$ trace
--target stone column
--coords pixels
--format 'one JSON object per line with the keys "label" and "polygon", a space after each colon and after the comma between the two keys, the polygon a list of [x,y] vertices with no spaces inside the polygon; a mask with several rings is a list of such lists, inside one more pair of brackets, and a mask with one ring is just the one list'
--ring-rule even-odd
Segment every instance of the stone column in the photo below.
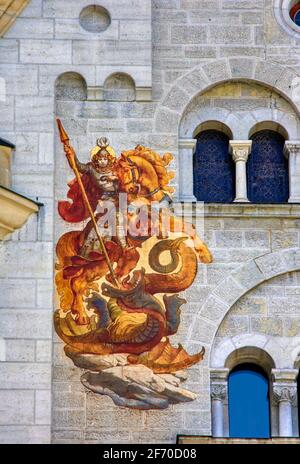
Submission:
{"label": "stone column", "polygon": [[279,436],[284,437],[290,437],[294,436],[293,429],[292,408],[296,401],[297,395],[297,388],[296,379],[298,374],[298,370],[290,369],[272,369],[273,385],[273,395],[274,401],[278,404],[279,410]]}
{"label": "stone column", "polygon": [[211,371],[211,400],[212,422],[212,437],[225,437],[224,424],[224,402],[227,398],[227,381],[229,370],[227,369],[216,369]]}
{"label": "stone column", "polygon": [[193,202],[197,201],[194,195],[193,190],[193,157],[197,141],[198,140],[192,139],[179,139],[179,157],[178,161],[179,181],[179,194],[177,199],[180,201]]}
{"label": "stone column", "polygon": [[230,140],[230,149],[236,168],[236,191],[235,202],[248,202],[247,191],[247,184],[246,165],[249,155],[251,151],[252,141],[250,140],[242,141],[234,140]]}
{"label": "stone column", "polygon": [[285,143],[284,154],[288,160],[289,168],[289,202],[293,203],[300,202],[300,141],[286,141]]}

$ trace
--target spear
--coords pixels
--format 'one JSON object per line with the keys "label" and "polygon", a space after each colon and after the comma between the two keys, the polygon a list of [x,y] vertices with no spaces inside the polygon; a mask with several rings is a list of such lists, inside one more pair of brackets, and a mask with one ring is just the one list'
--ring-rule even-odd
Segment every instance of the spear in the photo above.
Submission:
{"label": "spear", "polygon": [[[100,233],[94,213],[92,209],[82,181],[80,173],[78,169],[74,158],[67,155],[71,168],[75,174],[76,178],[81,190],[82,195],[90,216],[95,231],[100,244],[101,248],[109,269],[114,285],[119,288],[120,286],[113,269],[112,264],[109,257],[102,237]],[[60,135],[60,139],[64,147],[65,153],[67,148],[71,148],[70,143],[69,137],[64,128],[59,118],[56,118],[58,129]]]}

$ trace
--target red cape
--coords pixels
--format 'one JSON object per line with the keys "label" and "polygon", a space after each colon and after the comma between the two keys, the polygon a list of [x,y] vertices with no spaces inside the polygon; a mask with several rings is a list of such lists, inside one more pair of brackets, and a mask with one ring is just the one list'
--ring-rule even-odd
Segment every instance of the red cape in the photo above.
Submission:
{"label": "red cape", "polygon": [[[84,201],[79,184],[78,185],[77,179],[73,179],[72,181],[68,183],[69,189],[67,196],[67,198],[71,200],[71,202],[67,201],[58,201],[58,211],[60,216],[66,221],[70,223],[75,223],[83,221],[89,217],[89,213]],[[101,196],[101,190],[94,182],[90,175],[82,174],[81,177],[85,190],[91,206],[92,210],[95,211],[98,201]]]}

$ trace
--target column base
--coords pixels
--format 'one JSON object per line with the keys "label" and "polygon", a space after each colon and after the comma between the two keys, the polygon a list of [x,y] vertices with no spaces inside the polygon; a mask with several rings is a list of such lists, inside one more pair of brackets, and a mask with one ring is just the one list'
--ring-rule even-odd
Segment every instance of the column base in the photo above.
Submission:
{"label": "column base", "polygon": [[300,197],[291,197],[288,199],[288,203],[300,203]]}
{"label": "column base", "polygon": [[243,203],[247,202],[247,203],[251,202],[246,198],[237,198],[233,201],[236,203],[240,202]]}

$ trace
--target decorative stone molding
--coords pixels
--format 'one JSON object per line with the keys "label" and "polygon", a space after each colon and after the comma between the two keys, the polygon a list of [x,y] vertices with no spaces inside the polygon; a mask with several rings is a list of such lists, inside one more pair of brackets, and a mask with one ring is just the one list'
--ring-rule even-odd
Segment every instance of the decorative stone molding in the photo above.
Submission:
{"label": "decorative stone molding", "polygon": [[243,141],[232,140],[228,143],[230,144],[230,149],[236,168],[236,193],[235,202],[248,202],[247,193],[247,182],[246,165],[250,151],[251,153],[252,142],[251,140]]}
{"label": "decorative stone molding", "polygon": [[193,190],[193,157],[197,142],[197,139],[180,139],[179,144],[179,157],[178,161],[179,173],[179,192],[178,196],[180,201],[192,202],[197,201],[194,195]]}
{"label": "decorative stone molding", "polygon": [[0,241],[4,239],[7,235],[22,227],[33,213],[37,213],[41,204],[20,195],[13,191],[0,186]]}
{"label": "decorative stone molding", "polygon": [[212,400],[218,400],[222,401],[226,399],[227,391],[227,385],[225,384],[220,384],[212,383],[211,388],[211,396]]}
{"label": "decorative stone molding", "polygon": [[296,203],[300,202],[300,141],[299,140],[295,141],[285,141],[284,153],[289,163],[289,187],[290,194],[288,202],[292,203]]}
{"label": "decorative stone molding", "polygon": [[280,385],[274,384],[273,389],[273,393],[275,402],[279,403],[282,401],[287,401],[291,403],[292,404],[294,404],[297,396],[297,388],[296,386],[292,386]]}
{"label": "decorative stone molding", "polygon": [[3,0],[0,5],[0,37],[3,37],[4,35],[12,25],[23,10],[28,4],[30,0]]}

